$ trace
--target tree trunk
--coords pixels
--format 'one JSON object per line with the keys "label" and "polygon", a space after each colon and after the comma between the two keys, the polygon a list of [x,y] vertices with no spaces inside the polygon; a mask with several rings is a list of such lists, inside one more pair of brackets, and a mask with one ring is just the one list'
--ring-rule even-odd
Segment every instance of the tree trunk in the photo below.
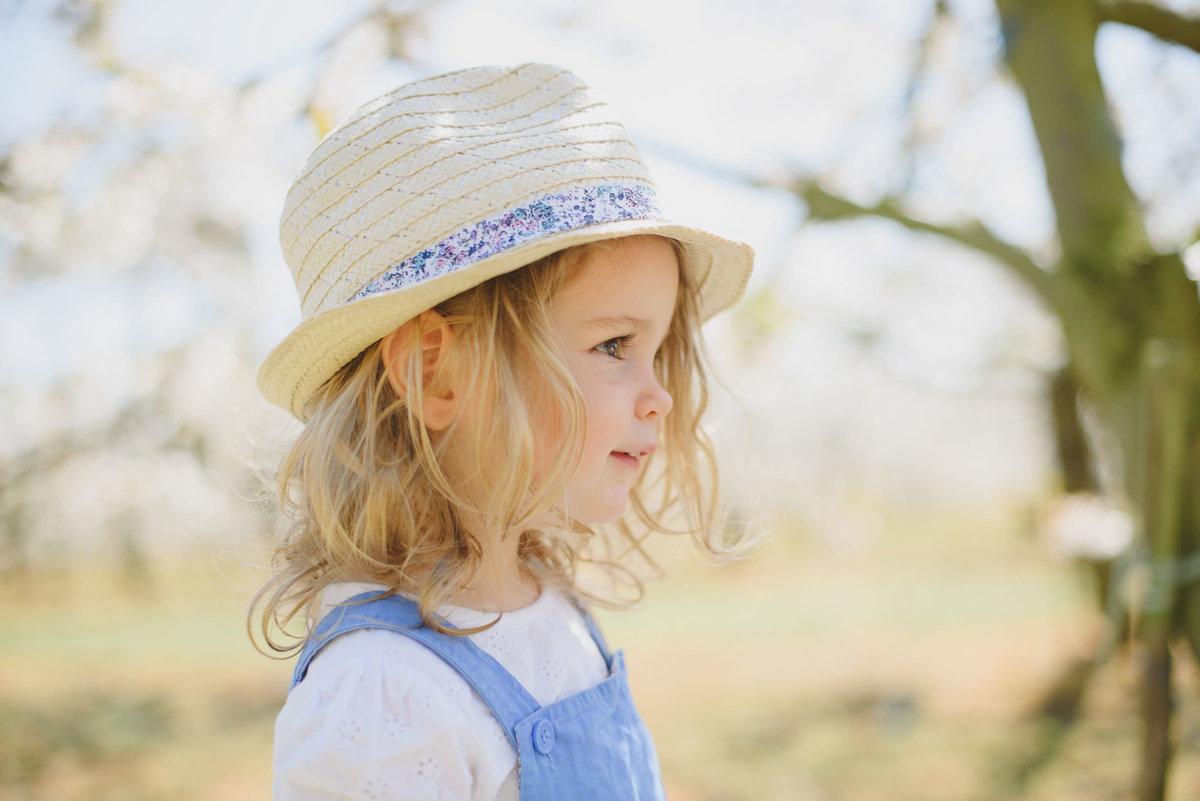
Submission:
{"label": "tree trunk", "polygon": [[1055,372],[1050,383],[1050,400],[1054,425],[1055,449],[1062,480],[1062,491],[1066,493],[1090,493],[1099,494],[1101,489],[1094,468],[1094,461],[1080,417],[1078,405],[1080,392],[1078,384],[1071,373],[1070,367],[1066,366]]}
{"label": "tree trunk", "polygon": [[1145,348],[1143,381],[1145,396],[1143,407],[1142,521],[1151,563],[1151,587],[1145,600],[1142,622],[1142,711],[1144,728],[1143,759],[1139,787],[1139,799],[1163,799],[1171,755],[1170,724],[1171,692],[1171,639],[1177,590],[1173,568],[1178,562],[1181,529],[1180,513],[1182,496],[1178,490],[1184,467],[1184,424],[1186,420],[1186,368],[1182,349],[1174,342],[1152,339]]}
{"label": "tree trunk", "polygon": [[1200,399],[1195,372],[1200,362],[1200,299],[1177,254],[1159,255],[1150,248],[1139,206],[1122,173],[1119,138],[1109,115],[1094,56],[1098,18],[1091,0],[996,0],[1003,26],[1007,61],[1026,99],[1046,170],[1047,185],[1056,216],[1061,255],[1054,272],[1060,299],[1058,313],[1079,384],[1120,446],[1124,491],[1139,520],[1141,547],[1151,558],[1152,580],[1143,618],[1143,716],[1145,732],[1140,801],[1162,801],[1170,755],[1170,640],[1181,619],[1195,652],[1200,653],[1200,606],[1194,586],[1180,587],[1182,557],[1196,548],[1200,513],[1193,489],[1200,474]]}
{"label": "tree trunk", "polygon": [[[1145,801],[1162,801],[1170,752],[1170,641],[1182,633],[1200,661],[1200,297],[1179,253],[1156,253],[1150,245],[1139,205],[1122,172],[1120,139],[1111,118],[1095,60],[1096,36],[1101,17],[1095,0],[995,0],[1003,30],[1006,62],[1026,100],[1056,218],[1060,255],[1052,270],[1046,270],[1024,251],[975,223],[944,225],[910,216],[894,198],[865,207],[833,194],[812,180],[796,181],[789,188],[805,201],[810,219],[834,220],[867,215],[890,219],[913,231],[932,233],[987,255],[1024,281],[1058,318],[1064,334],[1072,376],[1119,450],[1117,464],[1109,465],[1114,486],[1105,490],[1128,505],[1137,522],[1132,557],[1147,560],[1154,579],[1141,605],[1145,612],[1139,636],[1143,661],[1144,763],[1138,796]],[[1089,484],[1096,479],[1069,469],[1076,446],[1069,435],[1059,443],[1068,486]],[[1178,16],[1184,26],[1200,24]]]}

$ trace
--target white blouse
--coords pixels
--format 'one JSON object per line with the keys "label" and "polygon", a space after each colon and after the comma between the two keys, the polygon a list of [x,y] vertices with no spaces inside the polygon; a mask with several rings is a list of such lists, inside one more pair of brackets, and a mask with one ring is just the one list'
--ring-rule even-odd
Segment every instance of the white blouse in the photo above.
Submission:
{"label": "white blouse", "polygon": [[[405,635],[385,629],[363,629],[340,635],[324,647],[309,666],[305,680],[292,690],[276,721],[274,760],[274,793],[276,801],[330,801],[334,799],[428,799],[515,800],[518,796],[517,755],[486,703],[458,672],[429,649]],[[502,665],[544,706],[606,680],[607,666],[580,613],[561,592],[545,590],[531,606],[504,614],[491,628],[468,637]],[[449,624],[469,628],[490,622],[496,615],[452,606],[446,609]],[[326,590],[325,604],[335,604],[379,587],[361,584],[337,584]]]}

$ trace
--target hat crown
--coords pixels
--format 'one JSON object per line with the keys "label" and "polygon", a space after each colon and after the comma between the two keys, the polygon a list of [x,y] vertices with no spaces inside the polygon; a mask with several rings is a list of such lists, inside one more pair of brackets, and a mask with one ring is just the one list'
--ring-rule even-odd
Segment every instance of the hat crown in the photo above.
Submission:
{"label": "hat crown", "polygon": [[[297,176],[287,196],[281,219],[280,242],[300,295],[302,316],[307,319],[349,302],[384,273],[457,238],[478,241],[477,227],[484,226],[494,238],[508,235],[494,228],[504,215],[550,196],[569,206],[585,191],[599,187],[631,188],[642,193],[636,215],[653,218],[653,184],[637,150],[622,127],[574,74],[553,65],[528,64],[513,68],[483,67],[437,76],[406,85],[363,106],[321,141]],[[412,280],[424,280],[425,272],[408,270]],[[455,257],[471,260],[456,244]]]}

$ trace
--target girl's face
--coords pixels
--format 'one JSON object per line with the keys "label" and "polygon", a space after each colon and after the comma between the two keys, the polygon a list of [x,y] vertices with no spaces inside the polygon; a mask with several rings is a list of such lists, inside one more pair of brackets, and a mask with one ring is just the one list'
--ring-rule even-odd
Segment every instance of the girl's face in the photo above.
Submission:
{"label": "girl's face", "polygon": [[614,249],[594,251],[576,276],[552,298],[549,315],[553,338],[587,405],[587,425],[581,460],[564,499],[564,512],[583,524],[602,524],[619,518],[626,510],[630,491],[648,455],[656,449],[661,420],[672,410],[672,399],[655,376],[655,361],[675,312],[680,269],[671,243],[659,237],[643,236],[620,241]]}

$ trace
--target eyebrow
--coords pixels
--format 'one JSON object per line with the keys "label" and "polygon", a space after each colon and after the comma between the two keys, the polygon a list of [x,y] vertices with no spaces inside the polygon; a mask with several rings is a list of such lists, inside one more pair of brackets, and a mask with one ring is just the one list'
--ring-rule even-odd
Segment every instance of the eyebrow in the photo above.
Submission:
{"label": "eyebrow", "polygon": [[594,318],[584,321],[584,325],[590,328],[605,328],[623,326],[629,326],[637,330],[641,330],[649,327],[650,323],[647,319],[630,316],[617,316],[615,317],[604,317]]}

